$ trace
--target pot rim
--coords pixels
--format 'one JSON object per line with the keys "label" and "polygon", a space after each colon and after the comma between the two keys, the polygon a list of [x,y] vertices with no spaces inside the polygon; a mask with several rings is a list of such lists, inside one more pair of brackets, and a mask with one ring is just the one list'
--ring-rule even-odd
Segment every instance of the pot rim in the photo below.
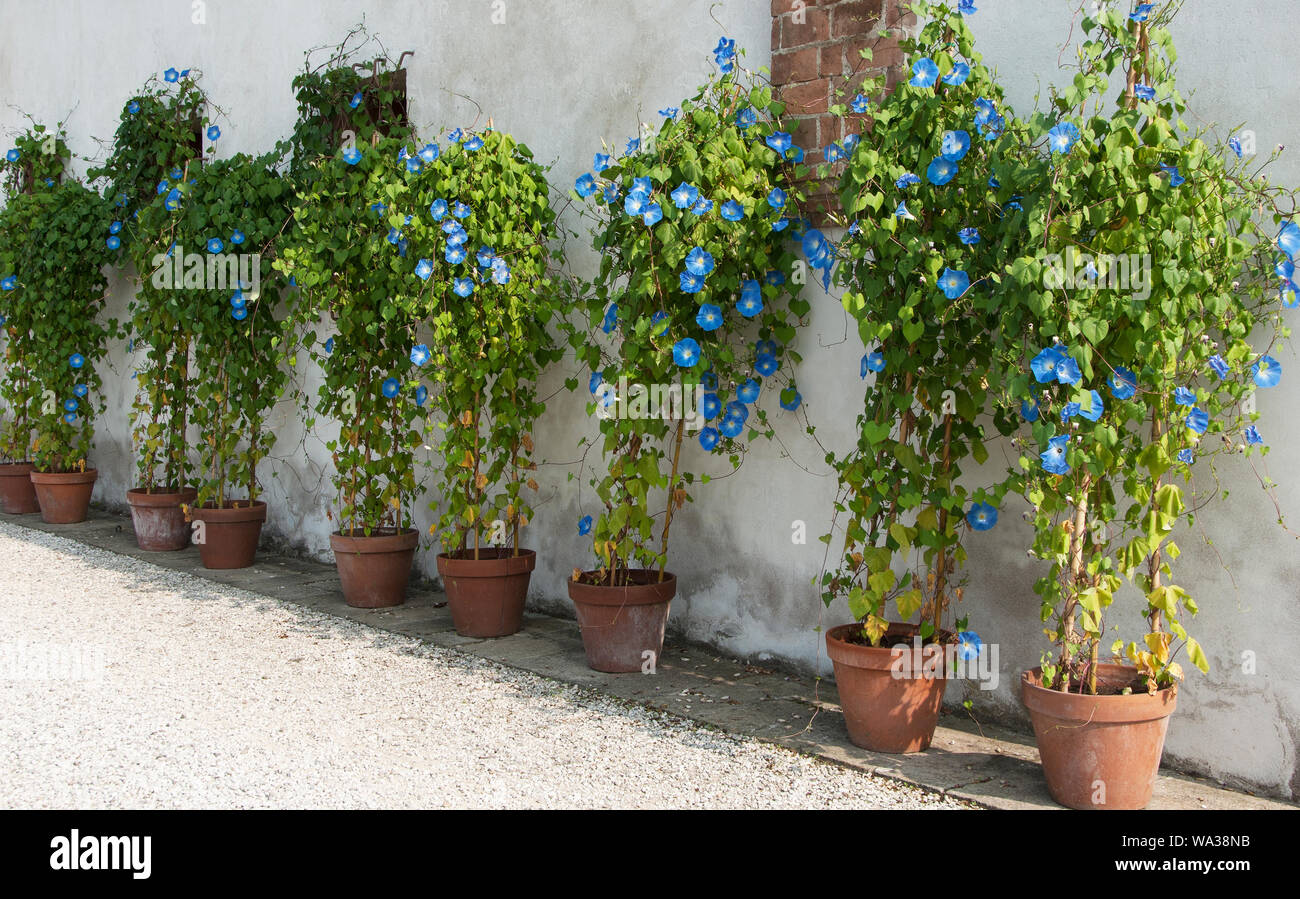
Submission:
{"label": "pot rim", "polygon": [[[489,578],[523,574],[533,571],[536,566],[536,551],[520,547],[517,555],[511,555],[512,547],[489,547],[489,551],[507,553],[479,559],[457,557],[448,553],[439,553],[436,557],[436,566],[439,574],[461,578]],[[460,550],[456,552],[473,552],[473,550]]]}
{"label": "pot rim", "polygon": [[[1041,686],[1041,665],[1021,672],[1021,699],[1027,710],[1056,718],[1103,723],[1135,723],[1169,717],[1175,711],[1177,698],[1177,683],[1162,689],[1153,694],[1144,693],[1101,695],[1064,693]],[[1122,663],[1109,662],[1099,664],[1102,669],[1124,669],[1136,672],[1135,666]]]}
{"label": "pot rim", "polygon": [[136,487],[127,490],[127,500],[129,505],[144,506],[168,506],[177,505],[197,496],[197,490],[193,488],[184,488],[175,492],[146,492],[147,488]]}
{"label": "pot rim", "polygon": [[29,474],[34,468],[34,463],[31,461],[19,461],[17,462],[10,462],[0,463],[0,477],[20,477]]}
{"label": "pot rim", "polygon": [[[267,516],[267,503],[262,501],[235,500],[219,507],[211,505],[199,506],[191,505],[189,509],[190,520],[202,520],[213,523],[234,523],[250,521],[264,521]],[[231,502],[242,503],[245,505],[231,506]]]}
{"label": "pot rim", "polygon": [[54,485],[59,484],[81,484],[93,482],[97,479],[97,468],[88,468],[83,472],[42,472],[34,469],[29,473],[34,484]]}
{"label": "pot rim", "polygon": [[[587,605],[611,605],[615,606],[664,604],[669,602],[676,596],[677,580],[675,573],[665,571],[663,581],[658,581],[658,569],[628,569],[633,572],[646,574],[656,579],[648,582],[623,586],[593,585],[580,582],[570,576],[566,582],[571,601]],[[582,572],[588,575],[595,572]]]}
{"label": "pot rim", "polygon": [[[859,621],[835,626],[827,630],[824,635],[827,653],[833,664],[843,664],[854,668],[876,670],[891,670],[896,656],[894,646],[875,646],[853,643],[844,639],[842,635],[850,630],[861,626]],[[916,631],[919,626],[904,622],[888,622],[887,634],[904,629]],[[925,679],[945,680],[948,672],[946,663],[941,668],[941,674]],[[923,643],[923,651],[930,646],[943,648],[949,641]],[[940,633],[952,635],[948,630]]]}
{"label": "pot rim", "polygon": [[362,534],[352,535],[344,535],[340,530],[330,534],[331,548],[337,553],[341,551],[354,554],[371,554],[413,551],[418,545],[420,532],[413,528],[394,529],[390,528],[375,528],[369,537]]}

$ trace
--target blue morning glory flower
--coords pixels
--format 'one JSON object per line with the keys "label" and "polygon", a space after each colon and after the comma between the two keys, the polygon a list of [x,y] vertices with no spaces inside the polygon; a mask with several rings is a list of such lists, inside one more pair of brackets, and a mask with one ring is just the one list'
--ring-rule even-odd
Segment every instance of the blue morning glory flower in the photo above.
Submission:
{"label": "blue morning glory flower", "polygon": [[719,306],[712,304],[702,304],[697,311],[696,322],[703,331],[710,332],[716,330],[723,324],[722,310]]}
{"label": "blue morning glory flower", "polygon": [[1186,416],[1185,422],[1187,427],[1194,432],[1198,434],[1202,434],[1208,429],[1209,419],[1207,412],[1198,408],[1193,408],[1191,412]]}
{"label": "blue morning glory flower", "polygon": [[415,275],[426,282],[433,272],[433,264],[426,258],[421,258],[417,263],[414,270]]}
{"label": "blue morning glory flower", "polygon": [[1069,402],[1065,404],[1060,413],[1060,419],[1063,423],[1067,422],[1072,418],[1080,413],[1081,409],[1081,405],[1076,402]]}
{"label": "blue morning glory flower", "polygon": [[1053,345],[1040,352],[1031,362],[1031,370],[1039,383],[1046,383],[1056,378],[1057,367],[1063,362],[1066,357],[1065,351],[1058,346]]}
{"label": "blue morning glory flower", "polygon": [[72,369],[81,369],[85,364],[85,357],[79,353],[74,353],[69,358],[69,364]]}
{"label": "blue morning glory flower", "polygon": [[939,73],[938,66],[929,57],[923,57],[915,62],[912,67],[913,76],[909,81],[909,85],[920,88],[929,88],[935,84]]}
{"label": "blue morning glory flower", "polygon": [[735,400],[728,403],[725,410],[724,420],[734,420],[743,423],[747,421],[750,413],[747,405],[739,400]]}
{"label": "blue morning glory flower", "polygon": [[169,188],[169,183],[164,179],[159,182],[156,186],[156,195],[161,195],[167,192]]}
{"label": "blue morning glory flower", "polygon": [[327,355],[329,355],[333,353],[335,342],[334,337],[330,337],[325,341],[324,345],[324,349]]}
{"label": "blue morning glory flower", "polygon": [[640,138],[630,138],[627,142],[625,150],[625,155],[629,155],[638,152],[640,148]]}
{"label": "blue morning glory flower", "polygon": [[734,200],[729,200],[721,206],[720,213],[721,217],[726,220],[732,222],[741,221],[744,217],[744,210],[740,203]]}
{"label": "blue morning glory flower", "polygon": [[651,227],[663,219],[663,213],[662,208],[659,203],[651,203],[646,209],[642,217],[644,222],[647,227]]}
{"label": "blue morning glory flower", "polygon": [[497,257],[493,259],[490,267],[491,273],[491,278],[494,284],[503,285],[508,284],[511,278],[511,274],[508,266],[504,259]]}
{"label": "blue morning glory flower", "polygon": [[659,110],[659,114],[663,117],[671,119],[675,119],[680,110],[676,107],[668,107]]}
{"label": "blue morning glory flower", "polygon": [[1252,374],[1256,385],[1262,388],[1269,388],[1277,385],[1280,380],[1282,369],[1280,363],[1270,355],[1263,355],[1252,367]]}
{"label": "blue morning glory flower", "polygon": [[869,99],[864,95],[860,93],[851,99],[850,106],[851,110],[855,113],[860,114],[866,113],[869,108]]}
{"label": "blue morning glory flower", "polygon": [[472,214],[471,208],[462,202],[458,201],[451,207],[452,215],[457,219],[463,220]]}
{"label": "blue morning glory flower", "polygon": [[395,228],[390,228],[386,237],[387,241],[392,245],[397,245],[401,239],[401,233]]}
{"label": "blue morning glory flower", "polygon": [[350,108],[355,109],[363,102],[363,96],[361,91],[357,91],[350,100],[349,104]]}
{"label": "blue morning glory flower", "polygon": [[687,368],[695,366],[698,362],[700,357],[700,347],[697,341],[690,337],[679,340],[673,347],[673,354],[674,362],[680,367]]}
{"label": "blue morning glory flower", "polygon": [[1175,389],[1174,398],[1174,402],[1180,406],[1195,406],[1197,399],[1196,392],[1184,387],[1179,387]]}
{"label": "blue morning glory flower", "polygon": [[77,420],[77,415],[73,412],[67,412],[63,417],[66,423],[70,424],[74,424]]}
{"label": "blue morning glory flower", "polygon": [[16,277],[11,275],[6,277],[0,281],[0,290],[11,291],[15,289],[17,285]]}
{"label": "blue morning glory flower", "polygon": [[493,248],[485,245],[480,247],[476,255],[476,260],[481,268],[489,268],[495,258],[495,254]]}
{"label": "blue morning glory flower", "polygon": [[873,351],[863,355],[860,366],[860,377],[865,379],[867,372],[878,373],[884,370],[886,366],[886,360],[882,353],[878,351]]}
{"label": "blue morning glory flower", "polygon": [[232,308],[239,309],[246,307],[247,301],[242,290],[238,290],[230,297],[230,304]]}
{"label": "blue morning glory flower", "polygon": [[651,331],[652,335],[658,337],[666,333],[669,327],[668,316],[664,311],[660,310],[655,312],[651,319]]}
{"label": "blue morning glory flower", "polygon": [[717,445],[720,439],[720,435],[717,429],[712,427],[706,427],[701,430],[698,440],[702,448],[707,451],[712,451]]}
{"label": "blue morning glory flower", "polygon": [[1246,428],[1244,433],[1247,444],[1254,445],[1261,444],[1264,442],[1262,437],[1258,431],[1255,425],[1251,425]]}
{"label": "blue morning glory flower", "polygon": [[479,135],[474,135],[463,143],[463,146],[466,151],[472,152],[476,151],[484,146],[484,142]]}
{"label": "blue morning glory flower", "polygon": [[757,123],[757,117],[755,111],[750,107],[746,107],[737,111],[735,115],[735,122],[743,131]]}
{"label": "blue morning glory flower", "polygon": [[697,201],[699,197],[699,192],[697,188],[683,181],[671,192],[670,196],[675,206],[680,209],[686,209],[692,207]]}
{"label": "blue morning glory flower", "polygon": [[695,204],[691,209],[692,213],[698,216],[702,216],[712,210],[713,206],[713,202],[704,196],[699,196]]}
{"label": "blue morning glory flower", "polygon": [[127,112],[132,115],[134,115],[138,113],[140,109],[140,106],[138,102],[133,100],[128,104],[127,108]]}
{"label": "blue morning glory flower", "polygon": [[634,189],[629,192],[624,202],[624,211],[629,216],[642,216],[649,204],[649,198],[646,193],[638,189]]}
{"label": "blue morning glory flower", "polygon": [[593,519],[591,515],[586,515],[579,520],[578,527],[578,533],[585,536],[591,533],[593,523]]}
{"label": "blue morning glory flower", "polygon": [[690,251],[686,258],[686,268],[692,274],[700,276],[706,276],[714,270],[715,266],[714,257],[701,247],[697,246]]}
{"label": "blue morning glory flower", "polygon": [[719,427],[722,435],[728,438],[735,438],[739,436],[744,428],[744,421],[736,418],[725,418]]}
{"label": "blue morning glory flower", "polygon": [[216,254],[221,253],[224,248],[224,242],[219,238],[212,238],[207,241],[206,248],[209,253]]}
{"label": "blue morning glory flower", "polygon": [[467,252],[463,245],[458,243],[449,243],[444,252],[444,258],[449,264],[456,265],[461,264],[467,258]]}
{"label": "blue morning glory flower", "polygon": [[774,187],[767,197],[767,201],[770,206],[777,209],[784,208],[787,201],[787,195],[785,191],[778,187]]}
{"label": "blue morning glory flower", "polygon": [[789,150],[792,145],[792,134],[785,132],[779,131],[765,137],[765,142],[768,147],[783,155]]}
{"label": "blue morning glory flower", "polygon": [[172,188],[165,197],[164,202],[164,206],[167,211],[175,211],[180,205],[183,195],[179,188]]}
{"label": "blue morning glory flower", "polygon": [[1208,360],[1208,364],[1211,370],[1222,380],[1227,378],[1230,370],[1226,362],[1220,355],[1216,354]]}
{"label": "blue morning glory flower", "polygon": [[395,377],[390,377],[382,383],[382,393],[387,398],[393,398],[399,393],[400,387],[400,382]]}
{"label": "blue morning glory flower", "polygon": [[1098,421],[1104,412],[1104,403],[1102,397],[1096,390],[1090,391],[1091,400],[1091,404],[1090,408],[1080,408],[1078,414],[1085,419],[1092,422]]}
{"label": "blue morning glory flower", "polygon": [[921,183],[920,177],[910,172],[907,172],[900,176],[895,182],[896,189],[905,189],[912,185]]}
{"label": "blue morning glory flower", "polygon": [[474,286],[472,280],[468,278],[455,278],[453,284],[453,292],[463,298],[468,298],[474,291]]}
{"label": "blue morning glory flower", "polygon": [[927,169],[927,178],[933,185],[940,186],[947,185],[958,172],[957,165],[941,156],[938,156],[930,163]]}
{"label": "blue morning glory flower", "polygon": [[464,133],[461,128],[456,128],[448,134],[448,139],[454,143],[458,143],[463,139]]}
{"label": "blue morning glory flower", "polygon": [[1151,3],[1143,3],[1138,5],[1135,11],[1130,14],[1130,19],[1136,22],[1144,22],[1148,20],[1150,14],[1154,8],[1155,4]]}
{"label": "blue morning glory flower", "polygon": [[735,307],[746,318],[752,318],[765,308],[762,301],[761,286],[758,281],[750,279],[742,281],[741,296]]}
{"label": "blue morning glory flower", "polygon": [[602,172],[612,165],[612,160],[610,155],[602,153],[595,153],[593,160],[593,168],[596,173]]}
{"label": "blue morning glory flower", "polygon": [[1228,143],[1229,147],[1239,159],[1243,157],[1243,148],[1239,139],[1234,135],[1229,138]]}
{"label": "blue morning glory flower", "polygon": [[427,144],[420,150],[419,155],[422,161],[426,163],[433,163],[439,158],[440,152],[439,146],[432,142]]}
{"label": "blue morning glory flower", "polygon": [[1074,145],[1080,137],[1080,133],[1077,127],[1072,123],[1067,121],[1058,124],[1048,132],[1050,149],[1052,153],[1068,154]]}
{"label": "blue morning glory flower", "polygon": [[602,322],[602,331],[606,334],[612,333],[617,325],[618,319],[618,305],[615,303],[611,303],[605,312]]}
{"label": "blue morning glory flower", "polygon": [[721,402],[715,393],[706,393],[703,398],[701,408],[701,413],[706,421],[713,420],[721,412]]}
{"label": "blue morning glory flower", "polygon": [[1193,464],[1194,460],[1194,452],[1190,449],[1186,448],[1179,451],[1177,455],[1178,460],[1183,463],[1189,465]]}
{"label": "blue morning glory flower", "polygon": [[737,390],[737,396],[739,400],[745,403],[752,403],[756,402],[760,394],[761,386],[759,382],[751,378],[745,381]]}
{"label": "blue morning glory flower", "polygon": [[688,271],[679,272],[679,287],[684,293],[691,294],[700,292],[705,284],[705,279],[701,276],[693,275]]}
{"label": "blue morning glory flower", "polygon": [[1032,423],[1037,421],[1040,416],[1039,406],[1037,401],[1023,400],[1021,407],[1021,416],[1028,422]]}
{"label": "blue morning glory flower", "polygon": [[969,77],[971,72],[970,67],[966,62],[955,62],[953,69],[942,80],[943,83],[950,86],[959,86],[965,83]]}
{"label": "blue morning glory flower", "polygon": [[775,356],[779,353],[780,348],[775,341],[769,340],[760,340],[755,343],[754,350],[757,355],[766,354]]}
{"label": "blue morning glory flower", "polygon": [[823,147],[823,158],[826,163],[832,164],[842,159],[847,158],[847,154],[841,146],[837,143],[833,143]]}
{"label": "blue morning glory flower", "polygon": [[415,174],[421,173],[423,169],[423,161],[417,156],[409,156],[406,160],[405,166],[408,173]]}
{"label": "blue morning glory flower", "polygon": [[958,234],[960,241],[966,245],[974,245],[980,243],[981,237],[978,230],[972,227],[967,227],[960,230]]}
{"label": "blue morning glory flower", "polygon": [[719,67],[720,72],[725,74],[730,72],[734,69],[735,49],[735,40],[722,37],[714,51],[715,61]]}
{"label": "blue morning glory flower", "polygon": [[954,163],[959,162],[967,153],[970,147],[970,135],[964,130],[945,131],[941,143],[941,154],[944,159]]}
{"label": "blue morning glory flower", "polygon": [[772,223],[771,228],[772,232],[782,232],[789,226],[790,220],[786,217],[782,217],[782,218]]}
{"label": "blue morning glory flower", "polygon": [[233,308],[231,314],[234,319],[238,321],[244,320],[248,314],[248,309],[242,306],[237,308]]}
{"label": "blue morning glory flower", "polygon": [[607,184],[603,191],[603,201],[608,205],[612,205],[618,200],[620,193],[618,185],[614,184]]}
{"label": "blue morning glory flower", "polygon": [[176,83],[179,79],[179,72],[174,68],[168,68],[164,73],[164,80],[169,83]]}
{"label": "blue morning glory flower", "polygon": [[245,241],[246,237],[244,233],[239,229],[235,229],[230,239],[232,244],[240,245]]}
{"label": "blue morning glory flower", "polygon": [[79,407],[79,404],[77,400],[73,398],[64,400],[63,407],[66,412],[76,412]]}
{"label": "blue morning glory flower", "polygon": [[[978,11],[974,4],[974,0],[959,0],[957,11],[963,15],[972,15]],[[975,655],[978,655],[978,637],[976,636],[977,651]],[[958,637],[965,637],[964,633]]]}
{"label": "blue morning glory flower", "polygon": [[430,205],[429,210],[431,217],[436,221],[441,221],[447,213],[448,209],[447,202],[443,199],[436,199]]}
{"label": "blue morning glory flower", "polygon": [[1050,438],[1047,450],[1040,454],[1041,465],[1049,474],[1060,475],[1068,474],[1071,469],[1067,461],[1067,449],[1069,438],[1067,434]]}
{"label": "blue morning glory flower", "polygon": [[603,373],[599,371],[594,371],[589,378],[589,392],[594,395],[603,381]]}
{"label": "blue morning glory flower", "polygon": [[220,128],[216,125],[211,125],[207,130],[207,137],[209,141],[215,141],[219,139],[221,135]]}
{"label": "blue morning glory flower", "polygon": [[988,531],[996,525],[998,516],[996,508],[986,503],[973,503],[966,516],[966,521],[974,531]]}
{"label": "blue morning glory flower", "polygon": [[938,281],[938,285],[947,299],[955,300],[966,292],[971,284],[968,274],[962,271],[945,268]]}
{"label": "blue morning glory flower", "polygon": [[993,101],[981,97],[975,101],[974,105],[976,112],[974,119],[974,123],[978,126],[986,126],[998,115],[996,107]]}
{"label": "blue morning glory flower", "polygon": [[915,220],[915,216],[910,211],[907,207],[905,202],[900,202],[894,213],[895,217],[906,220]]}
{"label": "blue morning glory flower", "polygon": [[1154,88],[1143,84],[1137,84],[1134,88],[1135,96],[1139,99],[1146,101],[1154,100],[1156,96],[1156,92]]}
{"label": "blue morning glory flower", "polygon": [[1294,308],[1300,304],[1300,286],[1289,280],[1285,280],[1279,288],[1279,297],[1284,308]]}
{"label": "blue morning glory flower", "polygon": [[801,404],[802,398],[800,393],[792,388],[788,388],[782,391],[780,399],[780,406],[787,411],[795,411]]}
{"label": "blue morning glory flower", "polygon": [[107,238],[106,243],[107,247],[111,250],[117,250],[121,245],[121,240],[116,236],[114,235]]}
{"label": "blue morning glory flower", "polygon": [[648,196],[654,193],[654,189],[653,182],[649,176],[633,177],[632,190],[638,190]]}
{"label": "blue morning glory flower", "polygon": [[432,357],[431,351],[427,345],[423,344],[418,344],[411,349],[409,357],[412,364],[421,367],[428,363]]}
{"label": "blue morning glory flower", "polygon": [[421,384],[417,388],[415,392],[415,400],[418,407],[423,407],[428,398],[428,388]]}
{"label": "blue morning glory flower", "polygon": [[1169,182],[1171,187],[1177,187],[1182,185],[1186,181],[1185,177],[1180,174],[1177,167],[1164,164],[1161,164],[1161,169],[1169,175]]}
{"label": "blue morning glory flower", "polygon": [[1114,372],[1108,379],[1112,394],[1117,400],[1127,400],[1136,394],[1136,376],[1132,371],[1122,366],[1116,366]]}
{"label": "blue morning glory flower", "polygon": [[769,285],[778,286],[785,284],[785,276],[781,271],[773,270],[766,273],[765,280]]}
{"label": "blue morning glory flower", "polygon": [[354,146],[343,149],[342,158],[349,165],[355,165],[362,159],[362,152]]}
{"label": "blue morning glory flower", "polygon": [[80,398],[85,398],[88,394],[88,388],[86,384],[82,383],[79,383],[74,386],[73,391],[74,395]]}
{"label": "blue morning glory flower", "polygon": [[763,377],[769,376],[775,373],[779,368],[779,362],[774,355],[767,353],[759,353],[756,358],[755,365],[755,371]]}

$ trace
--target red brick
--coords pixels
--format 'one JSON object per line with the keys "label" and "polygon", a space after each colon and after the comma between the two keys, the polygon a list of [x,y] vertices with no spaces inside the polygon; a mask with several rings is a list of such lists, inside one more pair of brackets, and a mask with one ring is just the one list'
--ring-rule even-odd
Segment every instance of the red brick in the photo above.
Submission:
{"label": "red brick", "polygon": [[[902,52],[898,45],[896,36],[884,37],[875,36],[864,38],[844,41],[845,58],[850,71],[863,71],[869,68],[881,68],[893,66],[901,66],[903,62]],[[863,58],[860,52],[865,49],[872,50],[872,57],[870,61]]]}
{"label": "red brick", "polygon": [[774,53],[772,59],[772,84],[779,86],[793,83],[810,81],[818,77],[818,67],[819,51],[815,46],[801,49]]}
{"label": "red brick", "polygon": [[789,123],[793,143],[801,147],[807,152],[816,148],[820,148],[819,121],[818,117],[809,117],[795,120]]}
{"label": "red brick", "polygon": [[819,74],[823,77],[838,78],[843,76],[844,70],[843,48],[841,44],[835,43],[829,45],[825,45],[820,48],[820,55]]}
{"label": "red brick", "polygon": [[786,114],[796,116],[814,114],[825,112],[828,106],[829,82],[823,78],[813,81],[786,85],[781,88],[781,100],[787,104]]}
{"label": "red brick", "polygon": [[831,38],[851,37],[869,33],[879,27],[882,21],[882,0],[850,0],[835,7],[832,13]]}
{"label": "red brick", "polygon": [[[781,16],[781,49],[792,49],[819,42],[829,39],[829,15],[827,10],[814,7],[810,5],[793,13],[786,13]],[[799,15],[803,20],[802,24],[794,20]]]}

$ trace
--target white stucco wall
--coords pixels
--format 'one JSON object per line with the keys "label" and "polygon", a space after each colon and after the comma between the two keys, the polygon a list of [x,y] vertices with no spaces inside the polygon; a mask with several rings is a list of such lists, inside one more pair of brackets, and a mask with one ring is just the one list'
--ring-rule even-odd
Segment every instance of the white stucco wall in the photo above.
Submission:
{"label": "white stucco wall", "polygon": [[[205,25],[192,23],[190,2],[0,0],[0,133],[21,127],[15,106],[50,124],[66,117],[72,151],[92,158],[102,152],[92,137],[110,140],[123,102],[146,78],[171,66],[200,68],[209,98],[226,112],[218,155],[263,151],[289,132],[296,113],[290,85],[307,48],[335,44],[362,15],[394,55],[413,48],[408,84],[412,120],[429,131],[475,123],[477,102],[496,125],[529,144],[543,163],[552,163],[557,199],[588,165],[602,138],[619,146],[662,106],[675,105],[708,73],[711,47],[724,32],[748,50],[747,66],[767,65],[771,25],[769,0],[636,0],[504,0],[505,24],[492,23],[493,0],[377,0],[364,4],[207,0]],[[1199,599],[1202,611],[1195,625],[1213,662],[1211,674],[1190,676],[1170,731],[1166,758],[1197,770],[1288,796],[1300,789],[1300,663],[1295,652],[1300,575],[1295,541],[1273,522],[1273,510],[1246,467],[1229,462],[1224,473],[1234,500],[1200,519],[1206,543],[1184,536],[1178,577]],[[740,474],[695,490],[698,501],[674,522],[671,566],[682,586],[671,617],[674,631],[745,656],[786,660],[829,674],[816,627],[848,621],[846,607],[823,608],[813,583],[821,569],[834,486],[819,448],[792,417],[776,411],[781,443],[755,446]],[[1234,4],[1189,0],[1176,31],[1184,89],[1201,119],[1254,128],[1262,152],[1278,143],[1300,146],[1300,125],[1288,113],[1300,98],[1292,76],[1288,0]],[[1012,500],[994,531],[971,539],[965,607],[985,641],[1000,644],[1000,689],[972,695],[983,715],[1020,719],[1016,675],[1046,648],[1031,587],[1040,570],[1024,556],[1031,534]],[[570,483],[580,435],[595,433],[581,396],[559,392],[537,429],[543,496],[527,542],[540,552],[531,601],[537,608],[567,612],[564,577],[590,558],[575,521],[592,508],[586,472]],[[1018,111],[1027,112],[1040,88],[1057,78],[1057,58],[1076,0],[982,0],[972,23],[987,61],[996,66]],[[272,422],[280,436],[269,484],[269,534],[307,554],[327,558],[331,495],[324,434],[304,435],[287,407]],[[857,370],[862,348],[836,301],[811,287],[815,312],[801,340],[800,390],[823,447],[844,447],[861,395]],[[93,461],[101,472],[95,498],[118,506],[135,479],[128,431],[132,362],[115,346]],[[1268,461],[1284,512],[1300,510],[1300,487],[1290,475],[1300,460],[1296,355],[1289,348],[1279,357],[1291,377],[1259,397],[1260,427],[1275,449]],[[1277,180],[1300,185],[1300,158],[1291,153],[1271,172]],[[122,316],[131,290],[129,279],[115,276],[109,314]],[[580,242],[569,247],[574,266],[589,267],[591,252]],[[566,361],[547,378],[554,389],[576,368]],[[808,525],[807,545],[791,543],[794,521]],[[1255,653],[1257,674],[1242,673],[1242,653]],[[420,562],[431,573],[432,552]]]}

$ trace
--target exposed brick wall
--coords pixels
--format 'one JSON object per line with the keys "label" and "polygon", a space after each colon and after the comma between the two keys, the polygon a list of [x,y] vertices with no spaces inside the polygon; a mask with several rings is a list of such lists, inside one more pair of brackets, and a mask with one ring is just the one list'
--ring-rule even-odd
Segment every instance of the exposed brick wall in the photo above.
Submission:
{"label": "exposed brick wall", "polygon": [[[771,0],[772,28],[772,82],[786,106],[794,142],[805,150],[805,163],[814,168],[822,161],[821,148],[846,136],[840,120],[827,112],[841,89],[851,98],[866,75],[885,75],[889,89],[901,79],[904,69],[897,31],[914,29],[916,16],[900,8],[907,0]],[[812,179],[809,184],[810,201],[807,211],[815,223],[824,225],[829,201],[834,189],[833,179],[824,184]],[[870,63],[859,54],[864,47],[874,50]],[[886,37],[881,34],[885,30],[895,32]],[[849,121],[849,131],[858,127]]]}

